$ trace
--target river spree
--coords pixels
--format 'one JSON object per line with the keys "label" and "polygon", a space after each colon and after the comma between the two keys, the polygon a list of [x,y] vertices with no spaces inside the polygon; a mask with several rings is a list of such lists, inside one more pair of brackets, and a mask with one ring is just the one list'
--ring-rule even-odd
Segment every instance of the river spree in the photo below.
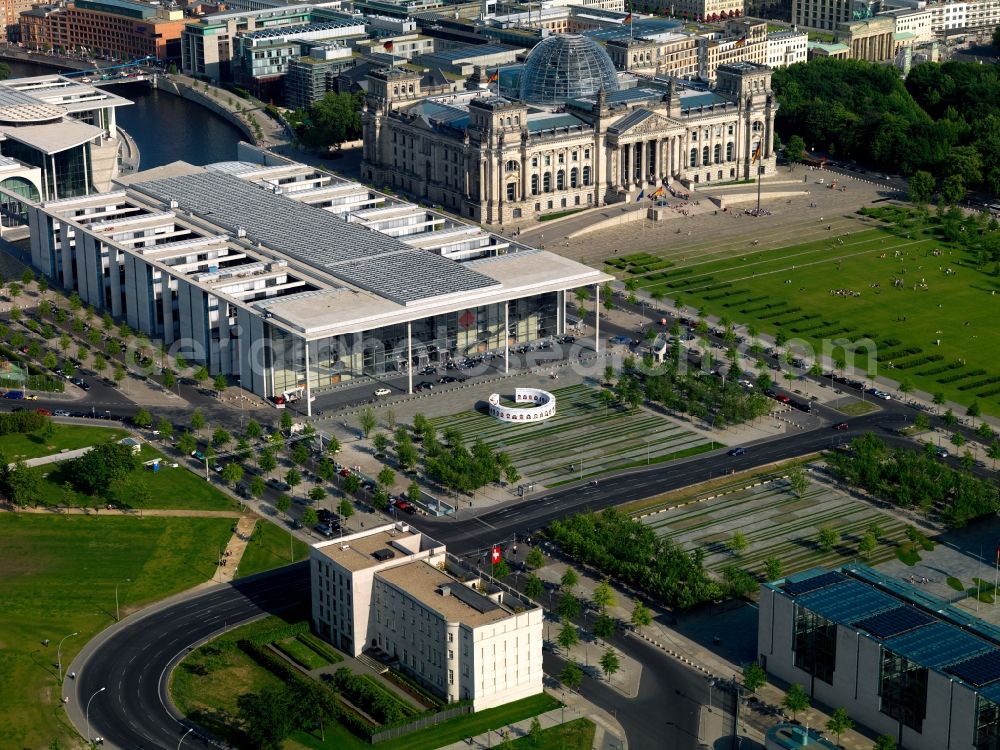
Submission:
{"label": "river spree", "polygon": [[[143,82],[108,86],[109,91],[133,101],[134,105],[118,108],[118,124],[127,131],[136,142],[141,156],[140,169],[144,170],[181,160],[198,165],[235,159],[237,143],[245,138],[240,130],[210,110],[181,97],[149,88]],[[56,68],[11,60],[5,60],[11,69],[11,77],[25,77],[54,73]]]}

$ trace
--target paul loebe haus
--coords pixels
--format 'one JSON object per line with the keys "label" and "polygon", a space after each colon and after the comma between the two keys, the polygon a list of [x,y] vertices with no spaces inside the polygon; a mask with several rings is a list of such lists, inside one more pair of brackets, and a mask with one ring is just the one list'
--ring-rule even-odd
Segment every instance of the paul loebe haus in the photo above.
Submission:
{"label": "paul loebe haus", "polygon": [[237,376],[243,387],[263,396],[306,395],[360,375],[406,370],[406,362],[457,358],[559,334],[566,329],[566,290],[603,283],[611,277],[584,265],[518,243],[313,168],[242,147],[244,158],[267,158],[269,166],[242,161],[199,167],[178,163],[135,175],[114,192],[38,204],[25,201],[29,221],[33,264],[59,286],[78,292],[84,302],[108,311],[216,373]]}
{"label": "paul loebe haus", "polygon": [[788,682],[802,684],[816,702],[846,708],[852,719],[878,733],[894,736],[899,747],[914,750],[996,750],[1000,745],[1000,628],[896,578],[885,576],[863,565],[851,564],[834,571],[816,568],[761,586],[758,634],[758,658],[768,672]]}
{"label": "paul loebe haus", "polygon": [[310,557],[312,617],[314,631],[354,657],[366,652],[401,668],[449,702],[471,700],[477,711],[543,692],[542,654],[543,620],[541,608],[506,591],[495,590],[481,579],[461,580],[446,572],[446,546],[402,523],[394,523],[312,546]]}

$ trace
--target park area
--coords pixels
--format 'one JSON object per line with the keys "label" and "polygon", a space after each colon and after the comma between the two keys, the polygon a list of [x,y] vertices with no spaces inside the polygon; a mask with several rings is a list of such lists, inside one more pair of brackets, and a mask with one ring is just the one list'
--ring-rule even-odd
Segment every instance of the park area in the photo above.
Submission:
{"label": "park area", "polygon": [[[722,484],[705,494],[671,498],[668,504],[680,506],[657,511],[654,506],[640,513],[640,520],[658,535],[689,551],[703,550],[705,567],[718,574],[732,564],[766,578],[765,559],[774,558],[780,561],[782,576],[817,566],[833,567],[860,559],[873,564],[894,558],[907,542],[904,523],[864,502],[823,484],[809,483],[800,496],[793,492],[786,479],[779,477],[762,477],[751,481],[743,480],[728,485]],[[874,525],[881,530],[875,548],[867,556],[858,552],[863,535]],[[836,532],[836,540],[826,548],[820,541],[821,528]],[[734,550],[733,538],[738,533],[742,535],[746,547]]]}
{"label": "park area", "polygon": [[125,438],[128,434],[125,430],[98,426],[58,424],[51,421],[51,429],[27,433],[12,433],[0,436],[0,454],[9,462],[31,459],[95,445],[106,440]]}
{"label": "park area", "polygon": [[[820,353],[823,340],[871,338],[877,345],[877,373],[968,405],[977,400],[984,411],[1000,415],[1000,369],[993,354],[1000,346],[1000,329],[988,323],[1000,309],[1000,266],[992,249],[998,233],[973,219],[933,218],[894,206],[867,211],[884,218],[837,219],[829,237],[783,248],[752,250],[752,244],[667,248],[651,253],[616,256],[605,262],[622,280],[635,279],[640,289],[776,335],[804,340]],[[855,357],[855,367],[869,367],[864,348]],[[827,352],[837,362],[842,349]]]}
{"label": "park area", "polygon": [[219,547],[230,539],[231,518],[153,518],[0,513],[0,670],[4,677],[0,682],[0,731],[5,747],[48,747],[54,739],[63,747],[72,747],[75,735],[61,707],[56,658],[57,643],[70,632],[80,634],[65,641],[61,654],[64,668],[95,634],[115,620],[115,586],[117,583],[122,616],[143,605],[209,580],[215,572]]}
{"label": "park area", "polygon": [[432,420],[437,430],[458,429],[463,435],[480,437],[492,448],[506,453],[526,481],[549,487],[638,466],[672,460],[708,451],[721,446],[669,418],[640,409],[634,412],[623,406],[606,406],[600,399],[600,389],[585,384],[551,390],[557,400],[556,416],[543,422],[513,425],[496,420],[484,412],[474,410]]}

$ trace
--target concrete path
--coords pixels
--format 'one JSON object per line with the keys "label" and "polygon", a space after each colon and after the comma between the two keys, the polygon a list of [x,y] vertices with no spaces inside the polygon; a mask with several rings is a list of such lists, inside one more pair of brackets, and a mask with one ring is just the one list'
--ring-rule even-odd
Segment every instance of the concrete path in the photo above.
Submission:
{"label": "concrete path", "polygon": [[243,554],[252,535],[257,521],[255,516],[245,515],[240,517],[235,527],[231,538],[218,563],[217,575],[213,577],[214,581],[226,583],[235,579],[238,572],[238,567]]}

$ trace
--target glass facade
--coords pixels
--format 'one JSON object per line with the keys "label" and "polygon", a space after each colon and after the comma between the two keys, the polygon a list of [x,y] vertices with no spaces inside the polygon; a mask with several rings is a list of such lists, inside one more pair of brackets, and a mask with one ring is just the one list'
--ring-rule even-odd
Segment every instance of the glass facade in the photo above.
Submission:
{"label": "glass facade", "polygon": [[[442,362],[503,350],[505,343],[512,346],[557,334],[557,292],[509,301],[508,315],[509,331],[504,332],[504,304],[490,304],[412,321],[412,364],[417,368],[431,362]],[[407,327],[405,323],[380,328],[360,334],[337,336],[310,341],[308,345],[308,365],[311,390],[318,390],[364,375],[377,375],[394,372],[405,372],[407,368]],[[270,325],[268,365],[272,374],[272,395],[304,388],[306,384],[306,347],[303,339]]]}
{"label": "glass facade", "polygon": [[1000,706],[993,702],[981,696],[977,696],[976,711],[976,725],[975,746],[976,750],[1000,750]]}
{"label": "glass facade", "polygon": [[44,199],[73,197],[87,194],[87,186],[93,182],[89,171],[89,143],[74,147],[53,155],[47,156],[35,148],[9,138],[2,142],[2,154],[42,169],[48,194]]}
{"label": "glass facade", "polygon": [[800,669],[827,683],[832,685],[836,659],[836,624],[805,608],[796,606],[795,610],[794,653],[794,665]]}
{"label": "glass facade", "polygon": [[880,680],[881,712],[899,721],[917,732],[922,732],[923,721],[926,715],[928,670],[883,647],[880,673]]}
{"label": "glass facade", "polygon": [[542,40],[530,53],[525,63],[521,78],[520,98],[526,102],[547,105],[560,104],[574,98],[595,96],[602,88],[607,92],[617,91],[619,87],[614,66],[609,56],[600,45],[591,39],[577,35],[555,35]]}
{"label": "glass facade", "polygon": [[38,191],[32,183],[23,177],[15,176],[0,181],[0,190],[9,192],[0,192],[0,223],[5,227],[24,226],[28,224],[28,218],[26,204],[13,196],[20,196],[34,202],[38,202],[40,198]]}

